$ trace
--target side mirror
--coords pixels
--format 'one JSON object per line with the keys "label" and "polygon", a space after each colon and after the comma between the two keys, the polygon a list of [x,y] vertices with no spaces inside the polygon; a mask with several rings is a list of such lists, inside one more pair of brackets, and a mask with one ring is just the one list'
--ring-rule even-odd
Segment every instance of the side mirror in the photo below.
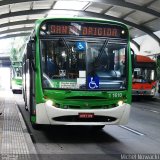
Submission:
{"label": "side mirror", "polygon": [[32,59],[34,58],[33,52],[34,53],[33,47],[34,45],[34,41],[30,40],[27,44],[27,47],[26,58],[31,60]]}
{"label": "side mirror", "polygon": [[27,50],[26,55],[26,59],[29,59],[30,60],[31,68],[34,70],[32,71],[36,71],[36,68],[33,60],[34,60],[35,46],[35,41],[31,40],[27,43]]}
{"label": "side mirror", "polygon": [[135,54],[132,48],[131,51],[131,56],[132,68],[132,74],[134,72],[135,64],[135,58],[136,60]]}

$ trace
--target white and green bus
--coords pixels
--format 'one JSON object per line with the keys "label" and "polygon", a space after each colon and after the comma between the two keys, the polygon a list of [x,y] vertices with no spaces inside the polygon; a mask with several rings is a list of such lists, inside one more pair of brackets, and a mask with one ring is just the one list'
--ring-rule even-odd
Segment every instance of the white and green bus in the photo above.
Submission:
{"label": "white and green bus", "polygon": [[22,62],[20,61],[14,61],[11,63],[10,72],[10,88],[11,88],[13,93],[22,93]]}
{"label": "white and green bus", "polygon": [[23,60],[23,92],[26,110],[29,110],[31,123],[35,127],[40,124],[61,125],[91,125],[101,129],[104,125],[113,124],[126,124],[128,121],[131,105],[131,89],[132,79],[131,81],[132,70],[129,33],[126,25],[118,22],[94,19],[78,18],[51,18],[49,19],[41,19],[36,21],[34,30],[27,44]]}

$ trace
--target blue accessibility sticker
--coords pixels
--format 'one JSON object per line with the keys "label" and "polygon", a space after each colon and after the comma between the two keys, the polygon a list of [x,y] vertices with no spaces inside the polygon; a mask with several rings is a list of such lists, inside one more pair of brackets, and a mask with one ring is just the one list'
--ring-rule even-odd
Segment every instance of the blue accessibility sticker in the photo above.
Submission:
{"label": "blue accessibility sticker", "polygon": [[86,49],[86,42],[82,41],[80,42],[76,42],[76,50],[79,51],[85,51]]}
{"label": "blue accessibility sticker", "polygon": [[99,77],[95,76],[91,77],[93,76],[88,76],[87,81],[88,79],[87,83],[88,81],[87,87],[88,85],[88,89],[98,89],[99,87]]}

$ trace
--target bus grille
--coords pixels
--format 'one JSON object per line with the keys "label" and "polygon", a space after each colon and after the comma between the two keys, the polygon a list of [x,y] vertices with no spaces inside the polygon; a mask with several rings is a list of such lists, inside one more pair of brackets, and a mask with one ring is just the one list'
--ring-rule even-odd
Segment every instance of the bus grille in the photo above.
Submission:
{"label": "bus grille", "polygon": [[74,105],[66,105],[62,106],[59,104],[54,105],[58,108],[67,109],[108,109],[117,107],[117,105],[115,104],[108,105],[104,105],[98,106],[99,105],[94,106],[90,106],[84,105],[85,106],[80,106],[76,105],[78,106]]}
{"label": "bus grille", "polygon": [[84,100],[85,99],[90,100],[94,99],[94,100],[98,99],[96,100],[107,100],[107,98],[105,97],[91,96],[74,96],[72,97],[67,97],[64,99],[69,99],[73,100],[71,99],[82,100],[80,99]]}
{"label": "bus grille", "polygon": [[116,118],[107,116],[96,116],[93,118],[88,119],[90,118],[79,118],[79,116],[77,115],[70,115],[68,116],[63,116],[52,118],[53,120],[63,122],[112,122],[118,120]]}

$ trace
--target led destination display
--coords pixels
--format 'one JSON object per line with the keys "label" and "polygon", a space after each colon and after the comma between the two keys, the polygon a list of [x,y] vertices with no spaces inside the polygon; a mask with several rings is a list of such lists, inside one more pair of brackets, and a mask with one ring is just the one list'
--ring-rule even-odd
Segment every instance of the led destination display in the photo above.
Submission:
{"label": "led destination display", "polygon": [[106,24],[95,24],[97,23],[93,24],[87,23],[65,22],[52,22],[47,25],[47,30],[48,30],[50,35],[70,35],[85,36],[89,36],[106,37],[118,38],[122,38],[126,37],[127,33],[126,32],[121,26],[117,26]]}

